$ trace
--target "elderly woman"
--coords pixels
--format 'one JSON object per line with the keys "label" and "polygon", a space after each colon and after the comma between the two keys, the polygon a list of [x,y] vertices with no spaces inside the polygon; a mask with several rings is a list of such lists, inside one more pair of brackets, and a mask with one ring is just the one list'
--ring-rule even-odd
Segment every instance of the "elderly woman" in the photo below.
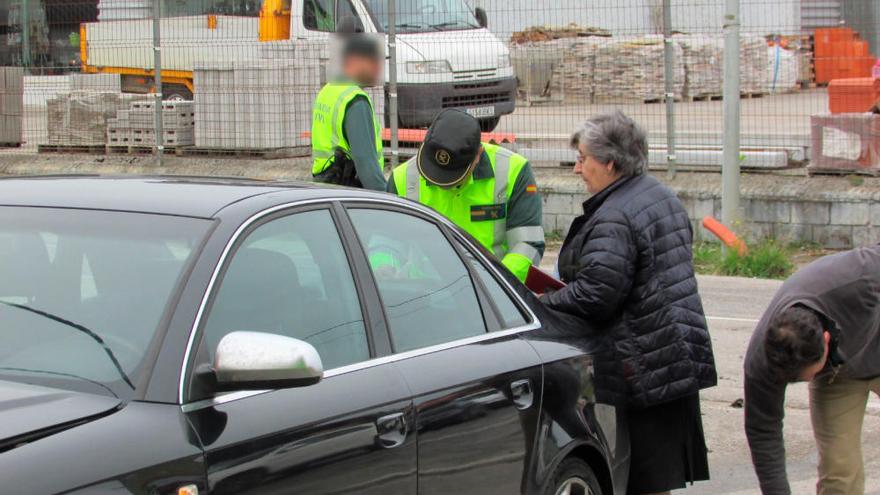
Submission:
{"label": "elderly woman", "polygon": [[700,410],[699,391],[717,383],[713,353],[692,264],[692,229],[685,209],[674,193],[645,172],[648,152],[645,132],[621,111],[592,117],[573,136],[571,142],[579,154],[575,170],[592,196],[583,204],[584,214],[574,221],[561,250],[557,267],[566,287],[541,298],[551,308],[578,316],[611,333],[627,386],[632,459],[631,463],[629,493],[640,494],[664,493],[685,487],[687,483],[710,478]]}

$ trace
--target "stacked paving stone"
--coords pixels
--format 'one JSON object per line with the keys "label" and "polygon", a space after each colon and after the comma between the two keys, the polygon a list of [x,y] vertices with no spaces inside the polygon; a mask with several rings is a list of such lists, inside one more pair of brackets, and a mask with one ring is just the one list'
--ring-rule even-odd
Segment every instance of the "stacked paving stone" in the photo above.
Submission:
{"label": "stacked paving stone", "polygon": [[[156,144],[155,119],[155,100],[133,101],[128,109],[118,111],[116,117],[108,122],[107,143],[110,146],[152,147]],[[194,144],[194,105],[192,101],[176,101],[170,100],[162,102],[163,140],[163,145],[170,147],[190,146]]]}
{"label": "stacked paving stone", "polygon": [[594,71],[596,60],[597,47],[603,43],[608,42],[606,38],[590,37],[566,38],[551,42],[558,45],[552,48],[562,52],[562,63],[555,67],[551,81],[551,93],[556,94],[560,93],[575,100],[584,101],[591,101],[594,93]]}
{"label": "stacked paving stone", "polygon": [[769,58],[766,41],[763,36],[746,35],[741,37],[740,50],[740,66],[741,76],[740,91],[744,94],[751,95],[764,94],[768,92],[768,70]]}
{"label": "stacked paving stone", "polygon": [[686,35],[674,36],[675,43],[682,47],[682,55],[686,74],[685,79],[684,96],[692,98],[701,98],[718,96],[722,95],[723,77],[723,39],[718,36]]}
{"label": "stacked paving stone", "polygon": [[[311,130],[312,105],[325,77],[322,62],[328,59],[327,43],[282,41],[267,43],[262,47],[260,59],[246,61],[197,64],[194,73],[195,95],[195,143],[198,148],[236,149],[251,150],[305,147],[310,145],[310,138],[305,134]],[[384,90],[380,87],[369,89],[377,114],[384,117]]]}
{"label": "stacked paving stone", "polygon": [[[597,46],[593,75],[594,89],[594,101],[599,103],[616,102],[654,101],[663,99],[665,90],[664,79],[664,45],[662,37],[655,36],[632,38],[611,38]],[[673,71],[675,76],[674,93],[676,98],[680,98],[683,94],[685,78],[685,67],[682,61],[682,48],[675,44],[675,61]]]}
{"label": "stacked paving stone", "polygon": [[1,67],[0,72],[0,146],[19,145],[22,141],[23,92],[23,69],[16,67]]}
{"label": "stacked paving stone", "polygon": [[116,118],[119,110],[128,109],[133,101],[145,99],[147,95],[133,95],[114,92],[92,91],[73,91],[55,96],[47,101],[48,114],[47,123],[48,145],[84,146],[100,146],[106,144],[107,127],[108,121]]}

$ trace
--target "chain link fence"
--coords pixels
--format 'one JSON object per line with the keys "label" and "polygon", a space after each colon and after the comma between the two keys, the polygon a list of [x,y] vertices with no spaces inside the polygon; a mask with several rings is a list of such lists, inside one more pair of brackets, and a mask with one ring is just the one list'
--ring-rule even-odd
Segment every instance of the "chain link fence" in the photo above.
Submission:
{"label": "chain link fence", "polygon": [[[724,0],[559,0],[552,2],[517,0],[396,0],[392,17],[387,0],[162,0],[158,5],[152,0],[9,0],[0,7],[0,66],[8,66],[0,80],[3,126],[0,143],[43,152],[154,153],[161,144],[167,152],[205,154],[216,153],[270,156],[308,156],[312,105],[321,84],[340,76],[332,58],[332,33],[342,28],[387,35],[394,18],[396,91],[387,84],[370,89],[376,113],[386,128],[397,122],[403,152],[415,145],[435,114],[445,108],[462,108],[480,119],[491,140],[511,141],[534,161],[557,163],[573,160],[566,141],[573,129],[589,115],[618,108],[638,121],[649,131],[652,166],[666,167],[672,154],[679,169],[720,167],[723,141]],[[871,78],[880,48],[880,4],[873,0],[783,0],[776,2],[741,0],[739,42],[741,167],[768,169],[797,167],[809,163],[828,169],[851,167],[868,173],[880,168],[877,118],[866,114],[880,95],[880,83]],[[161,88],[156,82],[157,46],[161,57]],[[157,92],[161,92],[161,119],[156,119]],[[397,116],[386,110],[396,97]]]}

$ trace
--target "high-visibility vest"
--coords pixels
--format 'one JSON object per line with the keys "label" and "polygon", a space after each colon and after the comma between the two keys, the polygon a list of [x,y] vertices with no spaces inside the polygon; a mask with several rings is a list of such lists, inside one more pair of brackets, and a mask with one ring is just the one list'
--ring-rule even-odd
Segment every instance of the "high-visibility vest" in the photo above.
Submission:
{"label": "high-visibility vest", "polygon": [[507,266],[509,270],[521,280],[525,280],[529,267],[540,263],[541,256],[538,250],[526,242],[544,242],[544,232],[541,226],[515,228],[507,231],[507,209],[516,181],[527,162],[526,158],[498,146],[484,143],[483,147],[490,160],[494,173],[494,178],[478,180],[470,179],[468,183],[459,187],[448,189],[428,184],[419,172],[415,157],[393,171],[393,178],[398,195],[426,205],[446,217],[473,236]]}
{"label": "high-visibility vest", "polygon": [[[372,110],[373,103],[369,95],[356,84],[348,82],[332,82],[325,85],[319,93],[313,106],[312,141],[313,175],[317,175],[325,171],[331,164],[336,148],[340,148],[350,157],[351,149],[343,131],[345,114],[348,104],[355,98],[359,96],[365,96]],[[380,124],[374,119],[376,149],[379,160],[380,170],[384,170],[383,148]]]}

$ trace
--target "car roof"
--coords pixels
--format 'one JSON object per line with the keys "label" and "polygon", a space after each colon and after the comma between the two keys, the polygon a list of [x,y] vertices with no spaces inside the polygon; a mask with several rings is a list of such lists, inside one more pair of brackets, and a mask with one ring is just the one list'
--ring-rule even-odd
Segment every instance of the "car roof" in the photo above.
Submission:
{"label": "car roof", "polygon": [[323,188],[307,183],[286,183],[235,178],[223,178],[164,176],[40,176],[7,178],[0,180],[0,206],[24,206],[110,210],[210,218],[223,208],[252,197],[286,190],[285,201],[309,198],[360,195],[352,190],[327,187]]}

